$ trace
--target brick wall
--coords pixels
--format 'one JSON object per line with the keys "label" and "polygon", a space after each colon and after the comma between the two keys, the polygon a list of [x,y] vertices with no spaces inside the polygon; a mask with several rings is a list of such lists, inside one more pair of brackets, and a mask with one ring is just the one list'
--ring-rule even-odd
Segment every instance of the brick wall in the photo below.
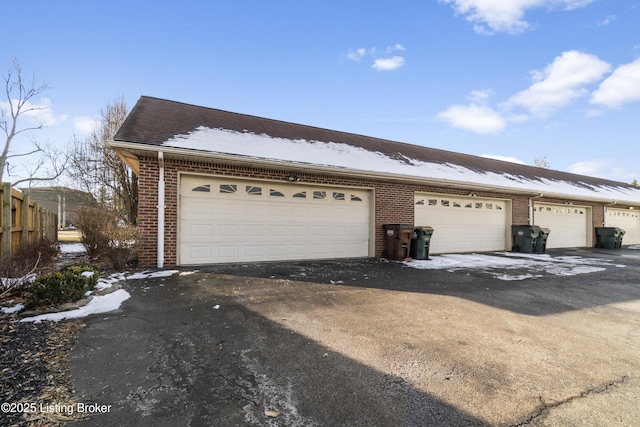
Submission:
{"label": "brick wall", "polygon": [[[338,177],[330,175],[304,173],[298,170],[276,170],[230,165],[199,163],[175,160],[165,160],[165,266],[177,265],[177,234],[179,193],[178,180],[179,173],[190,173],[224,175],[244,178],[278,180],[286,181],[288,176],[295,173],[304,183],[365,187],[374,189],[375,217],[375,256],[380,256],[385,248],[386,240],[383,229],[383,224],[394,223],[414,224],[414,192],[442,193],[466,196],[469,191],[433,187],[354,178]],[[159,168],[156,158],[140,158],[138,226],[140,230],[140,241],[139,264],[144,267],[154,267],[157,263],[157,199]],[[474,192],[477,196],[511,200],[512,224],[527,224],[529,216],[529,198],[525,196],[488,193]],[[593,208],[594,224],[601,224],[604,218],[603,207]]]}

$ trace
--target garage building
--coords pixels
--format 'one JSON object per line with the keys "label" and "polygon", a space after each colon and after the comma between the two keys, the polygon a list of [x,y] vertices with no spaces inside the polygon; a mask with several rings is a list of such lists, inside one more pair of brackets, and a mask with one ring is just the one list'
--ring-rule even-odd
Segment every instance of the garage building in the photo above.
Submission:
{"label": "garage building", "polygon": [[403,143],[230,112],[150,97],[141,97],[110,144],[139,177],[139,225],[142,237],[139,259],[142,266],[198,265],[215,263],[364,257],[379,257],[385,249],[384,224],[428,225],[435,229],[431,243],[431,253],[511,250],[511,225],[534,224],[552,229],[546,247],[586,247],[595,244],[595,226],[618,226],[626,230],[624,244],[640,244],[640,189],[623,183]]}

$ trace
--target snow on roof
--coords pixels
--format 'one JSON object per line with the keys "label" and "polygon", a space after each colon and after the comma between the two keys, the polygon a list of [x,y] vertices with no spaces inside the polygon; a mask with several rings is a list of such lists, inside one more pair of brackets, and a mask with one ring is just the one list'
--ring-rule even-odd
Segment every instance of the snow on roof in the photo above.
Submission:
{"label": "snow on roof", "polygon": [[403,175],[408,177],[444,180],[455,182],[481,184],[505,189],[529,191],[550,194],[592,198],[608,201],[635,203],[640,202],[640,190],[625,186],[588,184],[583,182],[557,180],[541,177],[530,179],[520,175],[473,170],[463,166],[449,163],[439,163],[413,159],[403,155],[392,157],[387,154],[339,142],[324,142],[312,140],[278,138],[262,134],[201,126],[188,133],[176,135],[162,144],[167,147],[189,149],[222,154],[228,154],[254,158],[348,169],[356,171],[398,175]]}

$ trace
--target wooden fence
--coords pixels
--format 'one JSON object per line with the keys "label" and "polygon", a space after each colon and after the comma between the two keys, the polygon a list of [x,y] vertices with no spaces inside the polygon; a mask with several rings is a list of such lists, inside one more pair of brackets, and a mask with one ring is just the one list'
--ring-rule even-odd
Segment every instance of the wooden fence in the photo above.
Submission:
{"label": "wooden fence", "polygon": [[41,239],[46,238],[52,241],[57,241],[58,224],[57,215],[42,208],[35,202],[29,198],[28,194],[24,194],[18,190],[11,187],[10,183],[2,183],[0,190],[2,201],[0,205],[0,227],[1,231],[0,252],[3,258],[8,257],[24,245],[36,242]]}

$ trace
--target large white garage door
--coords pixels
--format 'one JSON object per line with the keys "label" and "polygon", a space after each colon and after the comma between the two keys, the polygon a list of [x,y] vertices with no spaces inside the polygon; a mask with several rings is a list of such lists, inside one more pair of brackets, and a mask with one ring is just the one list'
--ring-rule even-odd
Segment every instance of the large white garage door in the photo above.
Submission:
{"label": "large white garage door", "polygon": [[415,226],[432,226],[434,230],[430,245],[430,253],[438,253],[504,250],[508,247],[506,242],[508,209],[505,201],[433,194],[417,194],[415,196]]}
{"label": "large white garage door", "polygon": [[369,256],[369,219],[370,215],[369,190],[325,187],[208,177],[182,176],[180,186],[179,264],[186,265],[231,262],[337,258]]}
{"label": "large white garage door", "polygon": [[623,245],[640,244],[640,213],[635,210],[607,208],[605,220],[607,227],[618,227],[626,231],[622,241]]}
{"label": "large white garage door", "polygon": [[550,234],[547,240],[547,248],[583,247],[588,246],[592,246],[588,242],[591,220],[591,213],[590,208],[567,205],[556,205],[550,204],[534,203],[534,224],[538,226],[550,229]]}

